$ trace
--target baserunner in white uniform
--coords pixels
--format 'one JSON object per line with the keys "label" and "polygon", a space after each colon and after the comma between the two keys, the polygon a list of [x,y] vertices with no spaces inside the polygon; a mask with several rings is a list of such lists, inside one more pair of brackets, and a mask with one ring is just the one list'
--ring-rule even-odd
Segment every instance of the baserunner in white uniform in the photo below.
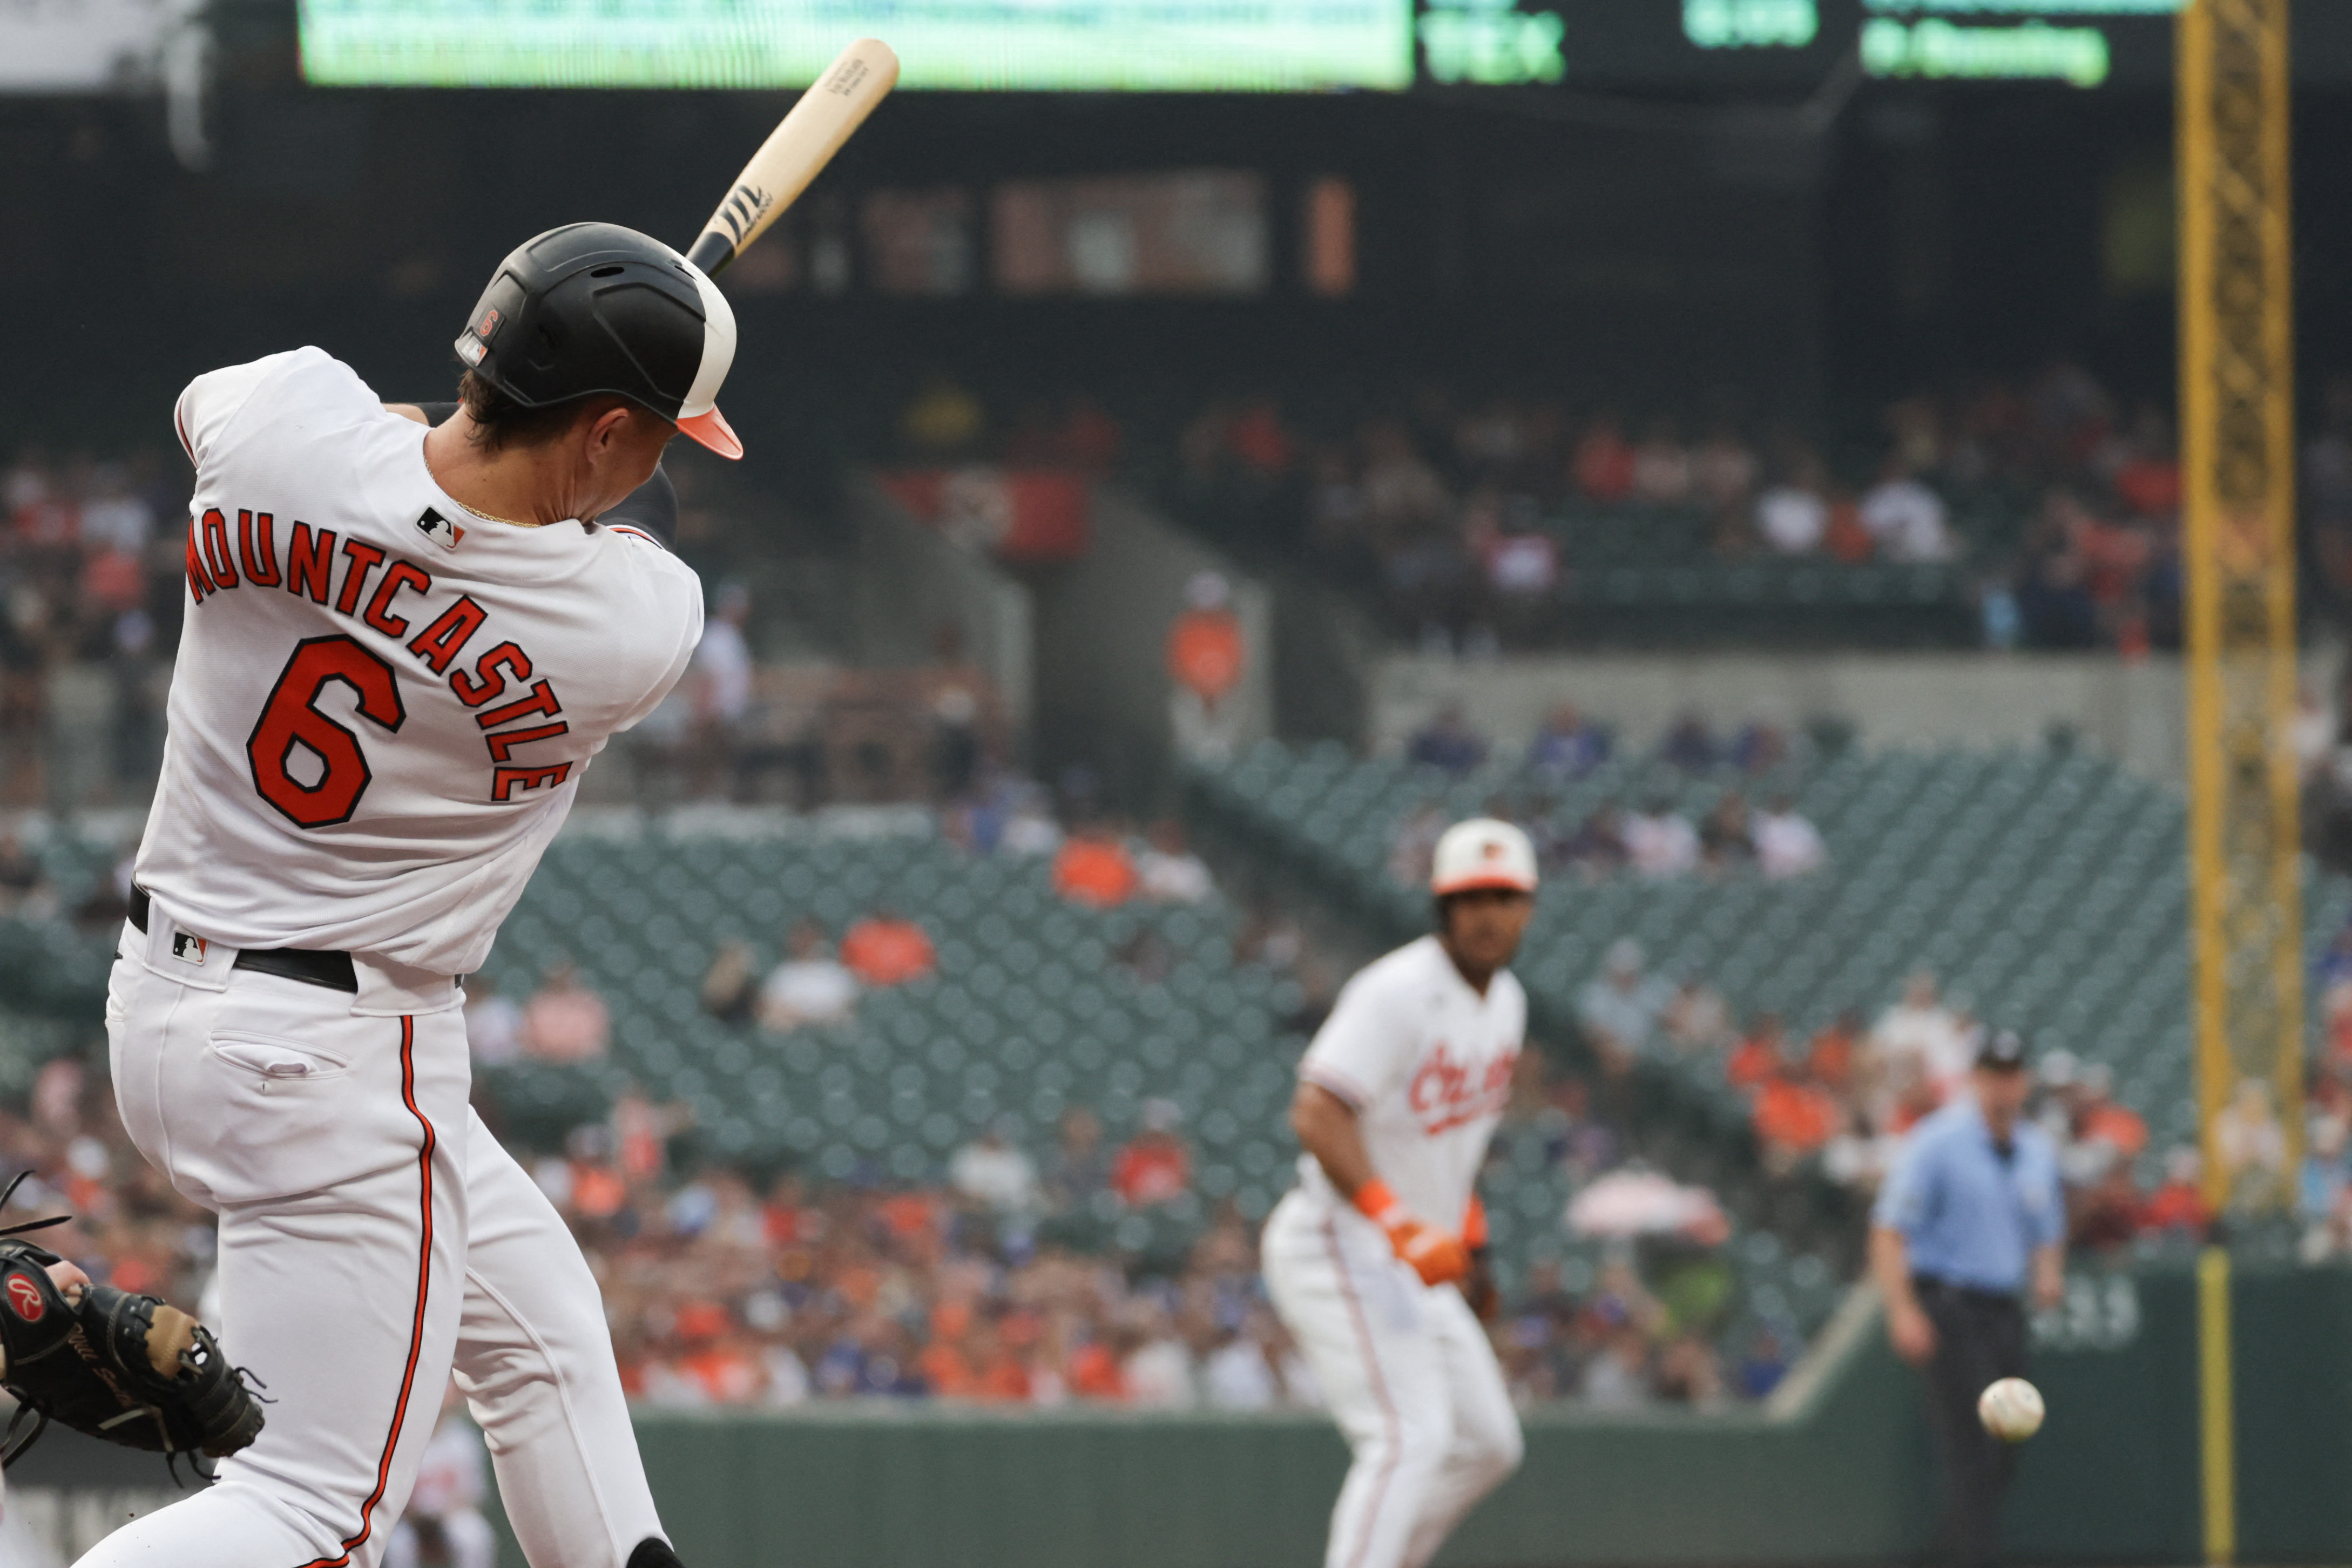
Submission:
{"label": "baserunner in white uniform", "polygon": [[701,632],[697,576],[640,528],[599,521],[647,481],[679,428],[730,457],[741,450],[712,404],[735,347],[732,314],[707,278],[658,241],[611,225],[574,225],[537,237],[507,258],[458,338],[461,410],[430,429],[313,347],[199,376],[179,399],[177,430],[197,469],[186,551],[188,608],[171,693],[165,764],[141,850],[108,1009],[114,1083],[125,1125],[144,1156],[219,1218],[220,1340],[272,1399],[260,1439],[220,1466],[219,1483],[115,1532],[80,1560],[105,1568],[373,1568],[408,1495],[452,1369],[490,1447],[507,1514],[533,1568],[673,1568],[630,1426],[595,1279],[549,1201],[473,1115],[457,977],[478,968],[600,749],[654,709],[678,679]]}
{"label": "baserunner in white uniform", "polygon": [[1349,982],[1302,1060],[1291,1121],[1303,1147],[1299,1183],[1271,1215],[1262,1240],[1263,1270],[1275,1306],[1306,1355],[1352,1449],[1353,1461],[1332,1516],[1326,1568],[1415,1568],[1429,1562],[1469,1510],[1518,1465],[1524,1444],[1505,1382],[1479,1318],[1494,1300],[1484,1262],[1485,1217],[1474,1186],[1494,1128],[1507,1102],[1526,1030],[1526,995],[1507,969],[1532,912],[1538,867],[1527,836],[1508,824],[1484,818],[1454,825],[1437,844],[1433,883],[1438,930],[1371,963]]}

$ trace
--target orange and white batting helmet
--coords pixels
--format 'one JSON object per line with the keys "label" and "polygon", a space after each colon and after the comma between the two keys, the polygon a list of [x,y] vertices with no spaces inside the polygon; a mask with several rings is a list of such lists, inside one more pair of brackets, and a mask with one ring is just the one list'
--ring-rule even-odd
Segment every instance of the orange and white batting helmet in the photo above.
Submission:
{"label": "orange and white batting helmet", "polygon": [[1439,897],[1474,890],[1500,889],[1534,893],[1538,885],[1538,864],[1531,842],[1522,830],[1508,823],[1488,817],[1461,822],[1447,829],[1438,841],[1433,857],[1432,891]]}

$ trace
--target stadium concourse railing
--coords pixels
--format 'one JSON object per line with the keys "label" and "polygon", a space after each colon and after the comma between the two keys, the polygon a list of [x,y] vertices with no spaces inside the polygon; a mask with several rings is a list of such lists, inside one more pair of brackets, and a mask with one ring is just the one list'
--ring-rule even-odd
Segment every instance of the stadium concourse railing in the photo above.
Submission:
{"label": "stadium concourse railing", "polygon": [[[737,1568],[1283,1568],[1316,1561],[1346,1458],[1335,1428],[1315,1415],[1155,1415],[1094,1408],[1001,1412],[945,1405],[876,1402],[761,1414],[641,1412],[638,1432],[657,1497],[685,1562]],[[1461,1568],[1870,1563],[1913,1560],[1929,1547],[1935,1502],[1931,1447],[1914,1376],[1887,1352],[1874,1298],[1858,1289],[1785,1388],[1763,1406],[1604,1414],[1563,1405],[1528,1412],[1525,1467],[1473,1515],[1439,1561]],[[2006,1522],[2011,1554],[2021,1563],[2161,1564],[2201,1563],[2196,1280],[2186,1260],[2077,1276],[2068,1306],[2038,1324],[2033,1374],[2049,1397],[2049,1425],[2026,1447]],[[2352,1550],[2352,1269],[2242,1266],[2232,1288],[2240,1560],[2269,1563],[2345,1562]]]}

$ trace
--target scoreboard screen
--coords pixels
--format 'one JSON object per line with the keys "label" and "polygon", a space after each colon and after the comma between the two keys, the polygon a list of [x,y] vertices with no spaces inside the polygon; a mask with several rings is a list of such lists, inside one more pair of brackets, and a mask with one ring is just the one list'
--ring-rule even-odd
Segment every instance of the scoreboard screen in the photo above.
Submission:
{"label": "scoreboard screen", "polygon": [[[2173,19],[2184,0],[298,0],[304,75],[320,85],[795,88],[806,85],[843,42],[865,33],[887,39],[902,57],[904,88],[978,90],[1261,91],[1411,89],[1417,84],[1803,94],[1851,57],[1870,79],[1947,83],[2040,83],[2069,90],[2163,86],[2171,79]],[[2307,0],[2293,11],[2297,79],[2352,81],[2352,0]]]}
{"label": "scoreboard screen", "polygon": [[1128,90],[1262,90],[1405,88],[1412,84],[1414,61],[1411,0],[299,0],[299,32],[305,79],[324,85],[795,88],[808,86],[844,44],[862,35],[884,38],[901,57],[901,89]]}

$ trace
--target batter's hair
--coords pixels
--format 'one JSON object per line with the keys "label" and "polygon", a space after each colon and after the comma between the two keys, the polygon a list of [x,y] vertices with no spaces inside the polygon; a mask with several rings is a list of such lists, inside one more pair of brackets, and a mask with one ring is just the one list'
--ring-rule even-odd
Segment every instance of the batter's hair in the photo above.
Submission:
{"label": "batter's hair", "polygon": [[475,426],[469,438],[486,453],[495,453],[511,447],[528,448],[543,446],[565,435],[585,413],[597,417],[613,406],[633,406],[626,398],[608,394],[592,394],[538,407],[523,405],[472,369],[463,373],[458,390],[459,399]]}

